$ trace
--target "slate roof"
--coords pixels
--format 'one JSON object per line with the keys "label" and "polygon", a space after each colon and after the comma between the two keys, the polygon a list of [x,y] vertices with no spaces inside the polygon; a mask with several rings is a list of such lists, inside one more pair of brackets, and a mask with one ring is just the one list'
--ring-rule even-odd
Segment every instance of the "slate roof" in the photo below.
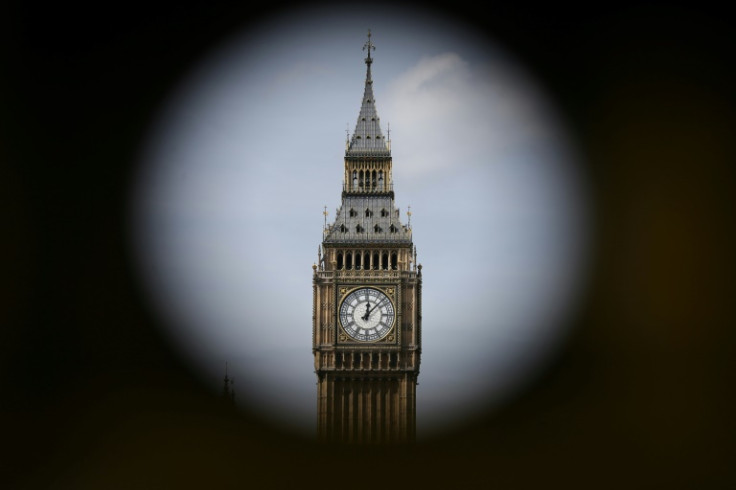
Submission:
{"label": "slate roof", "polygon": [[355,129],[346,151],[346,156],[390,156],[390,153],[385,136],[381,133],[380,122],[376,108],[372,85],[371,70],[372,59],[369,53],[373,45],[367,44],[369,47],[368,52],[368,56],[365,60],[367,68],[364,92],[360,112],[357,121]]}
{"label": "slate roof", "polygon": [[352,196],[348,195],[343,198],[342,206],[337,211],[337,217],[325,236],[324,243],[384,243],[411,244],[412,240],[411,229],[400,223],[399,210],[395,208],[394,201],[389,195],[377,196]]}

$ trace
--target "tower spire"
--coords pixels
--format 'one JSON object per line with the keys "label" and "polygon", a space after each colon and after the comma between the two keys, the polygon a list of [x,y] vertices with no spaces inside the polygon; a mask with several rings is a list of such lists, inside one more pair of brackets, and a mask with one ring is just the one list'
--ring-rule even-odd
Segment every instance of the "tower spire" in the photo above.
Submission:
{"label": "tower spire", "polygon": [[234,382],[233,378],[228,376],[228,364],[226,360],[225,365],[225,375],[223,381],[224,381],[223,392],[223,397],[229,402],[234,403],[234,399],[235,395],[233,387]]}
{"label": "tower spire", "polygon": [[346,156],[354,156],[366,154],[388,156],[390,155],[385,139],[381,131],[373,93],[371,67],[373,60],[370,52],[376,49],[371,39],[371,33],[368,29],[368,39],[363,46],[363,50],[368,52],[364,60],[367,67],[364,93],[360,111],[355,129],[346,151]]}

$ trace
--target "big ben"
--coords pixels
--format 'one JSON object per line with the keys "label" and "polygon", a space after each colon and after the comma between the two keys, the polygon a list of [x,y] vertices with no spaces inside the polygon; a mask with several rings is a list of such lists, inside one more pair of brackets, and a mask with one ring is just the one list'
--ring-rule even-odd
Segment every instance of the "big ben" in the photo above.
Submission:
{"label": "big ben", "polygon": [[416,430],[416,390],[421,350],[421,265],[417,264],[411,227],[401,223],[399,210],[395,206],[390,143],[382,132],[373,93],[371,69],[373,46],[370,31],[363,49],[367,51],[365,88],[355,130],[346,143],[342,197],[342,202],[333,222],[325,226],[318,263],[313,266],[313,350],[318,389],[318,436],[321,441],[362,444],[405,443],[414,441]]}

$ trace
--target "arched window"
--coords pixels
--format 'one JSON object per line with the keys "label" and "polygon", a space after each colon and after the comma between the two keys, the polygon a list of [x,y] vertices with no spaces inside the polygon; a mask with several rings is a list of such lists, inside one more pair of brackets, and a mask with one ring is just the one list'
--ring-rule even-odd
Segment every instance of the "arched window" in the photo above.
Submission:
{"label": "arched window", "polygon": [[357,212],[355,210],[351,208],[349,211],[349,215],[350,217],[354,217],[357,216]]}
{"label": "arched window", "polygon": [[382,256],[382,264],[381,262],[382,269],[386,270],[388,269],[389,261],[388,255],[387,253],[383,253]]}
{"label": "arched window", "polygon": [[342,252],[338,252],[337,255],[337,269],[339,270],[343,269],[344,264],[343,263],[343,254]]}
{"label": "arched window", "polygon": [[343,233],[347,232],[347,227],[343,224],[341,224],[340,227],[340,231]]}
{"label": "arched window", "polygon": [[361,233],[365,230],[364,229],[359,223],[356,227],[356,231],[357,233]]}
{"label": "arched window", "polygon": [[378,233],[382,232],[382,228],[378,225],[377,224],[374,226],[374,230],[377,234]]}
{"label": "arched window", "polygon": [[346,255],[346,263],[345,268],[349,270],[352,269],[353,264],[352,263],[352,253],[348,252]]}
{"label": "arched window", "polygon": [[388,211],[386,209],[382,209],[381,212],[381,216],[384,217],[388,216]]}
{"label": "arched window", "polygon": [[379,255],[378,253],[374,253],[373,256],[373,262],[372,266],[373,270],[378,270],[379,266]]}
{"label": "arched window", "polygon": [[389,229],[391,233],[396,233],[398,230],[398,228],[394,225],[392,223]]}
{"label": "arched window", "polygon": [[391,268],[392,270],[396,270],[397,268],[397,256],[396,252],[393,252],[391,255]]}
{"label": "arched window", "polygon": [[352,185],[354,190],[357,190],[358,186],[358,182],[357,171],[353,171],[352,174]]}
{"label": "arched window", "polygon": [[358,253],[356,253],[355,260],[355,268],[359,270],[362,266],[362,254]]}
{"label": "arched window", "polygon": [[359,187],[362,188],[364,187],[364,172],[362,169],[359,173]]}
{"label": "arched window", "polygon": [[378,175],[378,189],[379,191],[383,191],[384,190],[384,186],[383,171],[381,170],[379,170]]}
{"label": "arched window", "polygon": [[373,170],[372,173],[372,189],[375,189],[377,184],[377,175],[375,170]]}
{"label": "arched window", "polygon": [[368,208],[366,208],[365,213],[365,217],[371,217],[373,214],[373,212]]}

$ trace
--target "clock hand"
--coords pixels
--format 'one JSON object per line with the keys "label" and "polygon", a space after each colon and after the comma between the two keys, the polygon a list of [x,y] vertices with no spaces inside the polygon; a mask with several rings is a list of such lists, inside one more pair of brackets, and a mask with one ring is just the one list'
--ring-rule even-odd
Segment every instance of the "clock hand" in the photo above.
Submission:
{"label": "clock hand", "polygon": [[364,321],[367,321],[369,317],[370,309],[370,304],[368,301],[366,304],[366,310],[365,314],[361,317]]}
{"label": "clock hand", "polygon": [[[382,301],[377,304],[371,309],[367,309],[369,308],[367,307],[365,318],[363,319],[367,321],[371,313],[372,313],[383,304],[383,301]],[[367,306],[371,305],[369,304],[369,302]]]}

